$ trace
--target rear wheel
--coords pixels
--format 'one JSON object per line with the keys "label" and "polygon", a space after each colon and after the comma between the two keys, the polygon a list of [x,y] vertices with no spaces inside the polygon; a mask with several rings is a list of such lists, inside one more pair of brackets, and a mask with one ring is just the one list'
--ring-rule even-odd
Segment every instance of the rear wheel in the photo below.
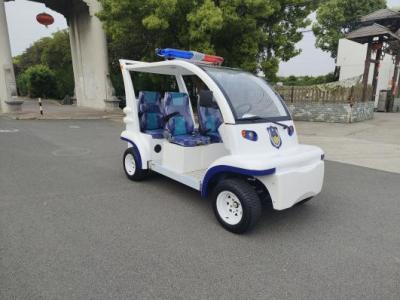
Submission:
{"label": "rear wheel", "polygon": [[254,188],[248,183],[242,179],[238,179],[227,179],[222,181],[214,188],[213,195],[213,207],[216,218],[224,228],[233,233],[243,233],[254,227],[260,217],[262,209],[261,202]]}
{"label": "rear wheel", "polygon": [[133,181],[139,181],[144,179],[148,174],[148,170],[144,170],[138,167],[140,166],[139,159],[140,159],[133,149],[134,148],[128,148],[125,152],[123,158],[123,164],[125,173],[128,178]]}

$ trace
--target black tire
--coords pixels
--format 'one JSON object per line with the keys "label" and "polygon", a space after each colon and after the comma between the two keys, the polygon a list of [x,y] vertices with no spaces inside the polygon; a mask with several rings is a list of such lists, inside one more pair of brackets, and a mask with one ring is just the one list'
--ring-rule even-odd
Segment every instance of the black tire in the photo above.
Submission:
{"label": "black tire", "polygon": [[306,204],[308,202],[314,198],[312,197],[308,197],[310,198],[307,198],[295,204],[298,205],[300,205],[298,206]]}
{"label": "black tire", "polygon": [[[126,175],[130,180],[135,181],[140,181],[146,178],[149,172],[146,170],[136,167],[140,165],[139,162],[139,158],[138,156],[132,147],[130,147],[124,152],[123,159],[123,167]],[[128,166],[127,165],[127,159],[130,159],[129,158],[133,159],[135,166],[134,170],[127,170]]]}
{"label": "black tire", "polygon": [[[226,179],[220,182],[214,189],[212,195],[212,202],[215,215],[220,224],[228,231],[239,234],[244,233],[253,228],[261,216],[262,208],[261,202],[253,186],[252,186],[243,179],[232,178],[234,179]],[[217,200],[219,195],[223,196],[222,192],[229,192],[234,194],[240,202],[242,210],[242,217],[239,223],[233,225],[226,222],[217,210]]]}

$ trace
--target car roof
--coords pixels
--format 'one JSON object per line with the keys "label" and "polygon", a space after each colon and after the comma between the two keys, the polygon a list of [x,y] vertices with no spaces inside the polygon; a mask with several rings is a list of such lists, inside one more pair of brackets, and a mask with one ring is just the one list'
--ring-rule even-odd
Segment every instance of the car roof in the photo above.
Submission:
{"label": "car roof", "polygon": [[121,63],[125,63],[127,69],[130,71],[149,73],[159,74],[166,75],[195,75],[191,70],[194,66],[203,69],[203,67],[219,69],[231,70],[238,71],[244,71],[239,69],[231,68],[210,64],[180,59],[172,59],[174,60],[169,60],[154,62],[135,61],[121,60]]}

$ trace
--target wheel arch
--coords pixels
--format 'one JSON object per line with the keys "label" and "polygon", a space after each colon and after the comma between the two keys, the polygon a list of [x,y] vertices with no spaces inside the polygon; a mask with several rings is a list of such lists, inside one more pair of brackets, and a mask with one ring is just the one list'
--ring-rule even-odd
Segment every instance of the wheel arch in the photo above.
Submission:
{"label": "wheel arch", "polygon": [[135,154],[138,158],[138,168],[143,169],[143,163],[141,154],[139,149],[137,145],[131,140],[125,137],[122,137],[121,135],[120,139],[127,142],[131,145],[132,145],[131,149],[132,148]]}
{"label": "wheel arch", "polygon": [[267,188],[255,177],[260,176],[273,175],[277,169],[273,168],[264,170],[254,170],[244,169],[236,167],[224,165],[218,165],[209,168],[203,178],[201,186],[201,197],[207,197],[212,189],[213,189],[220,180],[233,177],[237,178],[250,179],[255,181],[258,185],[262,185],[268,193]]}

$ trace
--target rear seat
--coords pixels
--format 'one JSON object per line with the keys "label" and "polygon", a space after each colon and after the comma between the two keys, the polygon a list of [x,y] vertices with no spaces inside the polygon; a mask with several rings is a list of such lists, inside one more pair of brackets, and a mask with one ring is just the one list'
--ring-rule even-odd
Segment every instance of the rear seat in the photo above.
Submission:
{"label": "rear seat", "polygon": [[164,98],[165,128],[167,137],[170,142],[186,147],[191,147],[200,145],[210,144],[210,137],[199,135],[194,129],[194,122],[190,110],[190,104],[188,95],[186,93],[166,92]]}
{"label": "rear seat", "polygon": [[152,91],[140,91],[139,94],[139,116],[140,128],[143,133],[150,134],[153,138],[158,139],[164,138],[164,131],[163,116],[161,102],[161,97],[160,93]]}

